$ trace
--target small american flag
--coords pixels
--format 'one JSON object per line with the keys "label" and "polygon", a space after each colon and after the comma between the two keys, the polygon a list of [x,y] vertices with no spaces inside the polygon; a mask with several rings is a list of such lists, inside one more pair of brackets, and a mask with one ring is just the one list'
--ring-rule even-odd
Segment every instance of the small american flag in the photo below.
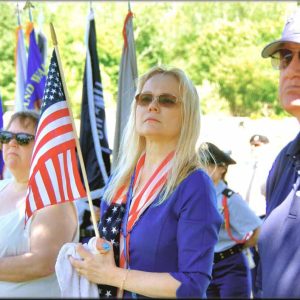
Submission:
{"label": "small american flag", "polygon": [[55,49],[54,48],[50,64],[43,98],[41,108],[41,114],[37,129],[31,164],[27,194],[26,199],[25,222],[32,216],[33,212],[46,206],[72,201],[86,196],[79,174],[77,166],[76,152],[75,151],[76,145],[71,118],[64,91]]}

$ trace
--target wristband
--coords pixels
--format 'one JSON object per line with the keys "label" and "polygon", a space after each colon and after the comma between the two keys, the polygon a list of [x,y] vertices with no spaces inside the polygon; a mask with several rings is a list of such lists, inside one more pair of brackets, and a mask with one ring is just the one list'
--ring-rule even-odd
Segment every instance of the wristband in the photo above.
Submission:
{"label": "wristband", "polygon": [[130,269],[126,269],[126,273],[122,281],[120,286],[120,290],[123,290],[124,288],[125,282],[129,273]]}

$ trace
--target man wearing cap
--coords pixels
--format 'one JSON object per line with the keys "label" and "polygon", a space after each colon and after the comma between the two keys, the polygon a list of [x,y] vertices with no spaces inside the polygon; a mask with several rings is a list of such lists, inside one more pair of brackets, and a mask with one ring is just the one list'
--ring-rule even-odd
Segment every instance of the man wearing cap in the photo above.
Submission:
{"label": "man wearing cap", "polygon": [[202,159],[207,165],[207,171],[214,183],[217,195],[217,203],[218,209],[223,217],[223,223],[219,232],[218,242],[215,248],[214,262],[211,282],[206,293],[208,298],[250,298],[251,290],[251,278],[249,265],[246,253],[250,254],[248,247],[253,247],[256,243],[260,226],[262,222],[249,207],[242,197],[228,188],[225,178],[229,164],[237,164],[229,155],[221,150],[215,145],[211,143],[203,143],[199,150],[199,154]]}
{"label": "man wearing cap", "polygon": [[[259,239],[258,246],[261,261],[259,266],[260,268],[260,278],[257,282],[262,291],[262,297],[267,298],[281,298],[300,297],[300,234],[299,230],[300,226],[300,197],[299,193],[300,185],[300,132],[294,140],[284,147],[277,157],[268,176],[266,192],[266,199],[267,203],[266,212],[266,218],[263,225]],[[300,122],[300,11],[299,9],[289,17],[283,31],[281,39],[267,45],[262,52],[262,57],[266,58],[270,56],[273,67],[279,70],[280,74],[279,87],[279,96],[280,102],[283,108]]]}

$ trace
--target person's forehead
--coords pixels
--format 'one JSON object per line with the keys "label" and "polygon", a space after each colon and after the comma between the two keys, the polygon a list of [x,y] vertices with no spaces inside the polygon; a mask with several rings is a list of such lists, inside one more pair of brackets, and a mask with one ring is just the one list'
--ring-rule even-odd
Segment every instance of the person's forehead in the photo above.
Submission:
{"label": "person's forehead", "polygon": [[34,123],[28,118],[24,119],[16,118],[17,119],[13,120],[8,129],[8,130],[15,129],[21,130],[25,132],[26,131],[30,132],[34,130]]}
{"label": "person's forehead", "polygon": [[142,89],[143,92],[148,91],[152,91],[150,90],[154,89],[162,90],[167,93],[174,94],[176,97],[178,93],[179,95],[179,83],[176,77],[171,74],[155,74],[155,75],[148,79],[145,83]]}

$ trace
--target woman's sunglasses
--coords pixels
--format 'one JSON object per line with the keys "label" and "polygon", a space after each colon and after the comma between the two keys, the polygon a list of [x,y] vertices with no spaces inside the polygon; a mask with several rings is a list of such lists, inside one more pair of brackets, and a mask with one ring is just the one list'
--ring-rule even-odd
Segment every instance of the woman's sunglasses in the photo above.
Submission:
{"label": "woman's sunglasses", "polygon": [[23,146],[24,145],[28,145],[33,139],[34,141],[35,136],[27,133],[14,133],[7,131],[0,131],[0,142],[1,144],[5,144],[9,143],[12,139],[15,139],[19,145]]}
{"label": "woman's sunglasses", "polygon": [[282,70],[288,67],[292,60],[295,54],[297,54],[299,59],[300,59],[300,52],[293,52],[292,50],[286,49],[280,49],[275,52],[275,53],[271,55],[271,61],[273,68],[278,70]]}
{"label": "woman's sunglasses", "polygon": [[170,108],[174,106],[178,103],[178,98],[170,94],[163,94],[156,96],[155,96],[151,93],[140,93],[135,96],[135,98],[137,105],[143,106],[145,107],[149,106],[149,104],[156,100],[159,105],[159,106],[164,107]]}

